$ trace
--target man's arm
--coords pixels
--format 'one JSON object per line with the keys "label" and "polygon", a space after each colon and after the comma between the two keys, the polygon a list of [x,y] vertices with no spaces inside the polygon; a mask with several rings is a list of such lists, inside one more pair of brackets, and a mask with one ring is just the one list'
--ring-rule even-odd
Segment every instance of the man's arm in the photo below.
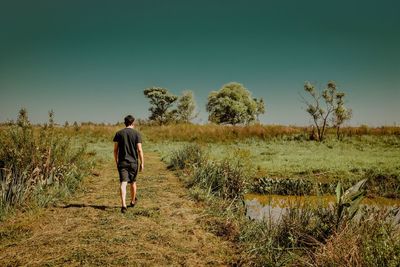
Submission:
{"label": "man's arm", "polygon": [[144,157],[142,148],[142,144],[141,143],[137,143],[137,149],[140,161],[140,166],[139,170],[142,171],[144,170]]}
{"label": "man's arm", "polygon": [[114,157],[116,165],[118,165],[118,143],[115,142],[114,145]]}

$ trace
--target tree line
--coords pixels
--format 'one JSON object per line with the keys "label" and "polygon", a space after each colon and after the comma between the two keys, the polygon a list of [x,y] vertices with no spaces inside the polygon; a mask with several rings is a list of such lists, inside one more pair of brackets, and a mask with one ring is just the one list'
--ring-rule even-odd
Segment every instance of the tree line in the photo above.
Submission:
{"label": "tree line", "polygon": [[[265,103],[263,98],[254,98],[249,90],[239,83],[232,82],[224,85],[218,90],[209,93],[206,106],[209,121],[216,124],[247,125],[259,121],[259,116],[266,113]],[[302,100],[305,105],[307,113],[311,116],[313,126],[311,134],[311,139],[323,141],[328,127],[332,127],[336,128],[337,137],[340,138],[340,128],[346,120],[350,120],[352,114],[352,110],[347,108],[344,101],[345,93],[338,91],[335,81],[329,81],[324,89],[317,89],[311,82],[306,82],[304,86],[304,90],[307,96],[302,95]],[[157,87],[151,87],[144,90],[144,95],[149,99],[150,107],[149,109],[150,113],[149,120],[161,125],[172,123],[190,123],[198,114],[196,110],[197,105],[192,91],[186,90],[179,96],[174,95],[165,88]]]}

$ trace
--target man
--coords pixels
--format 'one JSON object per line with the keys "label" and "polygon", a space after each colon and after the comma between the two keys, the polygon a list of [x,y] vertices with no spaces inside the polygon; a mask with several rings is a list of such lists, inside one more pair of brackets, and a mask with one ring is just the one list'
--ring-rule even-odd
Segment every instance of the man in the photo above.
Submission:
{"label": "man", "polygon": [[138,171],[138,163],[140,159],[139,171],[144,171],[144,158],[142,148],[142,140],[139,132],[134,129],[134,116],[129,115],[124,118],[125,128],[117,132],[113,140],[114,142],[114,156],[119,174],[120,182],[120,194],[122,205],[121,212],[124,213],[127,211],[127,207],[125,198],[126,196],[126,187],[128,182],[130,185],[131,199],[130,204],[131,208],[135,206],[137,198],[136,197],[136,179]]}

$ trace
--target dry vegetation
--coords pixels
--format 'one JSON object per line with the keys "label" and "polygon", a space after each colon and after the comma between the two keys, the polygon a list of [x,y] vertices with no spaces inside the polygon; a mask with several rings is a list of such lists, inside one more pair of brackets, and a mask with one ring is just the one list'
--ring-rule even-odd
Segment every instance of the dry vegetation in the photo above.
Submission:
{"label": "dry vegetation", "polygon": [[189,199],[186,190],[172,173],[159,160],[157,155],[146,153],[146,171],[138,176],[139,202],[135,208],[129,208],[127,214],[121,214],[117,190],[118,181],[112,158],[112,144],[108,142],[109,154],[99,167],[95,176],[91,176],[84,182],[83,191],[55,206],[33,213],[21,213],[0,224],[0,266],[66,266],[180,266],[218,266],[225,265],[235,257],[231,242],[222,240],[200,227],[203,208]]}
{"label": "dry vegetation", "polygon": [[[238,154],[234,156],[230,155],[218,162],[208,159],[200,146],[191,145],[183,148],[171,156],[171,165],[176,169],[182,169],[182,178],[190,189],[195,200],[208,204],[208,220],[204,227],[217,234],[237,243],[241,252],[239,261],[234,263],[252,266],[363,266],[397,266],[400,259],[400,247],[399,208],[391,207],[377,210],[366,207],[360,209],[359,205],[365,193],[364,188],[366,180],[361,181],[351,188],[344,192],[338,184],[337,190],[337,200],[334,206],[314,206],[304,202],[298,202],[285,213],[280,220],[268,220],[259,222],[247,220],[244,215],[241,199],[248,188],[247,177],[249,166],[246,162],[248,157]],[[231,159],[228,164],[227,158]]]}
{"label": "dry vegetation", "polygon": [[[288,137],[301,140],[309,140],[312,132],[312,128],[306,127],[287,126],[275,125],[264,125],[258,124],[247,126],[226,126],[210,124],[206,125],[180,124],[159,126],[143,124],[139,126],[147,138],[151,141],[160,141],[164,140],[177,141],[214,142],[231,142],[253,138],[263,140],[269,140],[275,138],[283,138]],[[373,127],[362,126],[358,127],[349,127],[341,129],[343,137],[353,137],[366,135],[381,136],[387,136],[389,135],[400,136],[400,127]],[[329,129],[327,133],[328,135],[336,137],[335,129]]]}
{"label": "dry vegetation", "polygon": [[[33,209],[28,197],[24,197],[15,205],[16,211],[1,222],[0,265],[124,265],[128,264],[149,265],[243,265],[266,266],[286,265],[317,266],[393,266],[399,261],[400,241],[398,225],[392,223],[393,211],[370,211],[357,223],[344,223],[338,229],[334,227],[335,209],[304,209],[303,213],[295,209],[281,223],[253,222],[244,217],[244,208],[241,201],[243,193],[252,189],[253,174],[260,173],[250,152],[245,149],[226,150],[227,146],[237,147],[244,143],[260,147],[261,141],[275,147],[301,144],[312,148],[339,145],[334,131],[328,133],[327,141],[321,145],[309,140],[311,128],[255,125],[251,126],[227,126],[182,124],[158,126],[142,123],[137,126],[144,136],[147,165],[145,172],[139,181],[139,204],[124,216],[119,213],[116,175],[113,171],[111,140],[114,134],[122,125],[109,126],[88,124],[51,128],[53,139],[40,139],[41,126],[34,126],[28,129],[39,140],[57,141],[51,145],[46,141],[38,151],[37,164],[42,164],[50,158],[48,151],[52,147],[51,159],[56,170],[69,164],[82,164],[82,171],[94,158],[98,163],[75,197],[71,195],[81,180],[75,179],[72,187],[62,187],[49,184],[38,191],[38,203],[44,203],[45,209]],[[343,144],[352,143],[361,149],[367,147],[385,149],[399,147],[400,127],[387,127],[373,128],[362,126],[342,129]],[[175,149],[191,142],[199,143],[204,148],[218,148],[227,159],[212,157],[212,153],[202,152],[195,146],[187,147],[186,151],[176,150],[174,155],[167,147]],[[181,177],[181,182],[149,151],[168,152],[171,165]],[[0,132],[3,148],[15,146],[7,136],[14,126],[3,125]],[[399,190],[396,165],[392,167],[389,185]],[[36,165],[21,166],[29,177],[34,177]],[[78,161],[69,155],[74,155],[84,143],[86,149]],[[63,171],[52,175],[58,179],[57,185],[66,184]],[[384,182],[387,173],[377,169],[373,174]],[[65,149],[58,140],[65,140],[71,153],[62,153]],[[8,154],[22,159],[30,154],[28,149],[22,154]],[[49,177],[40,171],[43,181],[49,181]],[[70,176],[81,178],[83,174]],[[265,156],[255,149],[258,155]],[[352,249],[343,250],[347,246]]]}

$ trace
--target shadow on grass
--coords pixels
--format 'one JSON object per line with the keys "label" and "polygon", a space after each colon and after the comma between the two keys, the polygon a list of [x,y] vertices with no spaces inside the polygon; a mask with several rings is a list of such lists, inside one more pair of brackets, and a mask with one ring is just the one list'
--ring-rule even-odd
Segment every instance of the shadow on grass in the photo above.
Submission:
{"label": "shadow on grass", "polygon": [[114,206],[100,205],[84,204],[76,203],[74,204],[70,204],[63,206],[60,207],[63,208],[84,208],[88,207],[101,210],[112,209],[119,209],[122,207],[118,206]]}

